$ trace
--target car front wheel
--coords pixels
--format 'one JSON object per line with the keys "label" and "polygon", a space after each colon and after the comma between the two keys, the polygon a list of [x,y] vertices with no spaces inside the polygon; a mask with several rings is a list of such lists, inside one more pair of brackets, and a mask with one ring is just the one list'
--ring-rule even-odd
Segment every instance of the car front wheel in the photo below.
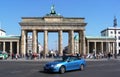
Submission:
{"label": "car front wheel", "polygon": [[59,71],[61,74],[65,73],[65,67],[63,66],[61,66]]}
{"label": "car front wheel", "polygon": [[80,70],[83,71],[84,69],[84,65],[82,65],[84,64],[80,65]]}

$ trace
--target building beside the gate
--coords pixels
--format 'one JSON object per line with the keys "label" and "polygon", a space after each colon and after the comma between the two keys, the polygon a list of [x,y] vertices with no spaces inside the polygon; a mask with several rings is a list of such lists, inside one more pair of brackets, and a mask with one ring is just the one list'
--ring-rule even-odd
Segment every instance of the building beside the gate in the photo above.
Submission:
{"label": "building beside the gate", "polygon": [[96,36],[92,37],[94,36],[86,36],[86,44],[87,54],[94,53],[95,55],[98,54],[103,53],[104,54],[108,54],[110,52],[112,54],[116,53],[115,52],[115,38],[114,37],[100,36],[94,37]]}
{"label": "building beside the gate", "polygon": [[[118,27],[114,28],[116,27],[109,27],[101,31],[101,35],[104,36],[111,37],[115,38],[116,36],[116,42],[115,40],[116,44],[116,48],[115,46],[117,52],[115,53],[120,54],[120,28]],[[116,34],[115,32],[116,29]]]}
{"label": "building beside the gate", "polygon": [[120,28],[116,26],[119,26],[117,24],[117,20],[116,16],[114,16],[113,25],[113,27],[109,27],[101,31],[101,36],[114,37],[115,39],[115,54],[120,54]]}
{"label": "building beside the gate", "polygon": [[20,49],[19,50],[20,45],[20,36],[15,36],[11,35],[10,37],[10,35],[6,35],[6,32],[4,30],[0,30],[1,35],[0,36],[0,51],[4,51],[10,54],[15,53],[13,54],[17,54],[18,53],[19,55]]}
{"label": "building beside the gate", "polygon": [[[102,53],[103,54],[108,54],[109,52],[113,54],[115,53],[115,38],[114,37],[102,36],[87,36],[85,37],[86,41],[86,54],[96,54],[94,55]],[[75,42],[74,41],[75,50],[74,48],[75,53],[78,53],[78,43],[79,37],[76,35],[74,38]]]}

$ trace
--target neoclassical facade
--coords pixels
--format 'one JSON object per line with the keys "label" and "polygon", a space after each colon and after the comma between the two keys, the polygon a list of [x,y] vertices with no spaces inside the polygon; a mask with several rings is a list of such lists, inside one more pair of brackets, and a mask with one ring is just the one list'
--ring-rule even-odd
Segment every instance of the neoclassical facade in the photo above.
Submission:
{"label": "neoclassical facade", "polygon": [[[116,48],[115,46],[116,50],[116,53],[119,54],[120,54],[120,28],[118,27],[109,27],[101,31],[101,35],[104,36],[112,37],[116,38],[115,43],[116,41]],[[116,32],[115,33],[115,31],[116,31]]]}
{"label": "neoclassical facade", "polygon": [[97,54],[101,53],[108,54],[110,52],[112,54],[116,53],[115,52],[115,38],[113,37],[101,36],[97,37],[93,36],[95,37],[91,36],[86,36],[86,53],[88,54],[93,53]]}
{"label": "neoclassical facade", "polygon": [[20,36],[0,36],[0,51],[4,51],[10,54],[11,56],[12,53],[17,54],[21,53],[20,52],[20,48],[19,50],[20,46]]}
{"label": "neoclassical facade", "polygon": [[[115,54],[115,38],[114,37],[102,36],[85,36],[86,42],[85,40],[86,44],[86,54],[88,55],[89,54],[93,54],[94,52],[95,55],[100,54],[109,54],[107,53]],[[74,44],[74,49],[75,53],[78,53],[78,43],[79,37],[76,35],[74,38],[74,42],[75,46]]]}
{"label": "neoclassical facade", "polygon": [[0,30],[0,51],[6,52],[10,55],[12,55],[14,53],[15,54],[19,54],[20,52],[19,48],[20,46],[20,36],[15,36],[11,35],[13,36],[7,35],[6,36],[6,31],[5,31],[1,29]]}
{"label": "neoclassical facade", "polygon": [[68,32],[69,37],[68,41],[70,42],[68,43],[69,53],[75,54],[74,53],[74,32],[77,32],[78,33],[80,38],[79,41],[79,53],[84,54],[85,54],[86,50],[85,49],[85,29],[86,23],[84,22],[84,18],[80,18],[66,17],[61,16],[56,14],[57,13],[52,12],[51,13],[43,17],[22,17],[22,21],[19,23],[21,27],[21,54],[25,55],[27,50],[26,49],[26,42],[27,34],[30,32],[32,32],[32,38],[33,36],[32,41],[33,46],[32,49],[34,50],[31,50],[35,53],[37,52],[38,38],[38,32],[44,32],[44,48],[43,53],[44,51],[44,57],[46,57],[46,55],[48,52],[48,33],[51,32],[58,32],[58,49],[59,55],[63,55],[63,39],[62,41],[63,32]]}

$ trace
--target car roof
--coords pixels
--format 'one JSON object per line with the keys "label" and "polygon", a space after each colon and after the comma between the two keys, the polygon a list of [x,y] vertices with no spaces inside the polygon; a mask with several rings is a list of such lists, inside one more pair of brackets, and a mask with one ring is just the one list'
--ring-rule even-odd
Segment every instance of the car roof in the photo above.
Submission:
{"label": "car roof", "polygon": [[74,56],[71,55],[67,56],[62,56],[65,57],[77,57],[79,56]]}

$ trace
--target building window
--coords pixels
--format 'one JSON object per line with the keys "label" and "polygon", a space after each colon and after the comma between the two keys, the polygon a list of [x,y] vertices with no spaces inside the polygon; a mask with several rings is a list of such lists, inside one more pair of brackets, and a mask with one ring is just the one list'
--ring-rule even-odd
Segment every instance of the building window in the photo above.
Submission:
{"label": "building window", "polygon": [[113,31],[111,31],[111,34],[113,34]]}
{"label": "building window", "polygon": [[119,39],[120,41],[120,37],[119,35]]}
{"label": "building window", "polygon": [[119,42],[119,46],[120,48],[120,44]]}
{"label": "building window", "polygon": [[103,34],[103,36],[106,36],[106,34]]}
{"label": "building window", "polygon": [[120,34],[120,32],[117,33]]}

